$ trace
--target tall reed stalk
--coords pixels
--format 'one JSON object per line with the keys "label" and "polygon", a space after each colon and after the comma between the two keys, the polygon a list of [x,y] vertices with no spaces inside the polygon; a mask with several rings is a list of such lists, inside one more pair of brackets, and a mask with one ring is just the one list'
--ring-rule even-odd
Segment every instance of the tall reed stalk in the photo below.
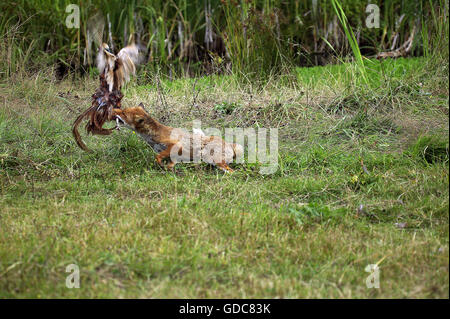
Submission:
{"label": "tall reed stalk", "polygon": [[[41,69],[43,64],[50,66],[56,64],[60,73],[89,71],[95,61],[94,57],[99,41],[106,41],[116,51],[132,40],[147,48],[147,62],[142,69],[150,75],[159,70],[164,74],[175,76],[194,76],[200,74],[222,72],[257,76],[281,71],[283,67],[292,65],[305,66],[325,64],[350,53],[354,56],[361,74],[364,79],[364,56],[374,56],[377,52],[394,50],[407,40],[413,27],[418,25],[419,35],[414,40],[411,55],[429,55],[448,43],[448,0],[421,0],[417,1],[387,0],[380,4],[382,24],[380,29],[361,28],[366,17],[366,1],[340,0],[289,0],[133,0],[129,1],[111,0],[17,0],[0,2],[0,76],[6,79],[20,69],[32,71]],[[65,9],[71,2],[80,6],[80,29],[66,28],[65,21],[68,14]]]}
{"label": "tall reed stalk", "polygon": [[368,84],[367,78],[366,71],[363,58],[356,38],[354,33],[351,27],[348,22],[348,20],[342,7],[342,6],[338,0],[331,0],[332,4],[336,14],[341,24],[346,36],[349,43],[357,64],[359,72],[365,83]]}

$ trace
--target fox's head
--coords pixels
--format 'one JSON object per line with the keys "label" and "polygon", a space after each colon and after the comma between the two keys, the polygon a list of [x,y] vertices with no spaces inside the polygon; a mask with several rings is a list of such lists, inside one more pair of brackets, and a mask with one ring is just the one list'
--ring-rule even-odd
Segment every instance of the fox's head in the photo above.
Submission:
{"label": "fox's head", "polygon": [[138,107],[134,107],[123,109],[116,109],[118,108],[113,109],[113,119],[115,119],[117,123],[125,126],[133,130],[138,131],[145,128],[147,122],[152,119],[145,110],[141,103]]}

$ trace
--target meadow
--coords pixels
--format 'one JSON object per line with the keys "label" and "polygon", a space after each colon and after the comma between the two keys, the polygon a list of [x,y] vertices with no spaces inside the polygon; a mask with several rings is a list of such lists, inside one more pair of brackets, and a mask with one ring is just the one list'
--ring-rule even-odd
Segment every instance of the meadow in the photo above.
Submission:
{"label": "meadow", "polygon": [[[279,128],[278,170],[272,175],[260,175],[260,163],[234,164],[235,173],[227,174],[205,164],[177,164],[175,172],[167,172],[156,166],[154,152],[131,131],[121,130],[109,136],[82,136],[94,153],[87,153],[78,148],[71,134],[71,126],[76,116],[88,106],[98,81],[95,76],[57,81],[53,73],[45,70],[28,77],[12,77],[0,83],[0,298],[449,298],[449,205],[448,56],[443,59],[426,57],[365,62],[367,83],[362,80],[357,63],[352,62],[308,68],[299,68],[283,76],[257,81],[232,75],[214,75],[173,80],[156,77],[146,83],[134,80],[125,89],[124,106],[128,107],[143,102],[152,115],[169,125],[188,127],[193,119],[202,120],[202,127],[254,127]],[[81,282],[79,290],[66,288],[66,267],[70,264],[79,265]],[[366,266],[376,263],[380,270],[380,289],[366,288]]]}

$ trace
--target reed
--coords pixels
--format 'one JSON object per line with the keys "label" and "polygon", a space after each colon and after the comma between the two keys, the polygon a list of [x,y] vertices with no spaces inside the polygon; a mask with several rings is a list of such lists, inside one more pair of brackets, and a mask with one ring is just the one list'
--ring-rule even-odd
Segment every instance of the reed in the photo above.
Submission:
{"label": "reed", "polygon": [[368,83],[363,58],[359,47],[358,42],[352,29],[349,25],[347,17],[340,2],[337,0],[332,0],[331,2],[338,18],[341,24],[347,38],[356,61],[356,65],[358,66],[358,70],[362,78],[366,84]]}
{"label": "reed", "polygon": [[[150,76],[158,71],[170,77],[217,73],[241,74],[247,77],[279,73],[291,65],[301,66],[322,65],[350,55],[354,56],[361,68],[363,56],[373,56],[380,52],[398,49],[407,40],[413,30],[418,30],[409,55],[429,55],[437,51],[449,52],[445,47],[448,42],[448,0],[425,0],[415,1],[387,0],[380,5],[381,26],[378,30],[365,28],[366,3],[361,1],[341,0],[284,1],[278,0],[172,0],[165,1],[137,0],[128,1],[107,0],[18,0],[13,2],[3,1],[0,5],[3,14],[0,18],[0,77],[6,79],[22,70],[41,70],[43,65],[50,66],[57,65],[56,74],[61,76],[70,72],[84,73],[90,70],[99,41],[107,41],[116,51],[131,40],[136,41],[147,48],[148,58],[142,71]],[[80,6],[80,29],[66,28],[65,21],[68,13],[64,10],[71,2]]]}

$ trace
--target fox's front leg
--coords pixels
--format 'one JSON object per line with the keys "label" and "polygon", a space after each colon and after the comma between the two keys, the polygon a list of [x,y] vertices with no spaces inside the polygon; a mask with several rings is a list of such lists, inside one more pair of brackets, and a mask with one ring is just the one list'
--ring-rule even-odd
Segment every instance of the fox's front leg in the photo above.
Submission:
{"label": "fox's front leg", "polygon": [[230,168],[227,163],[223,162],[219,163],[216,163],[217,168],[218,167],[225,172],[229,172],[230,173],[234,172],[233,169]]}
{"label": "fox's front leg", "polygon": [[172,160],[168,163],[167,168],[168,169],[172,171],[174,170],[174,166],[176,165],[176,161],[172,161]]}

